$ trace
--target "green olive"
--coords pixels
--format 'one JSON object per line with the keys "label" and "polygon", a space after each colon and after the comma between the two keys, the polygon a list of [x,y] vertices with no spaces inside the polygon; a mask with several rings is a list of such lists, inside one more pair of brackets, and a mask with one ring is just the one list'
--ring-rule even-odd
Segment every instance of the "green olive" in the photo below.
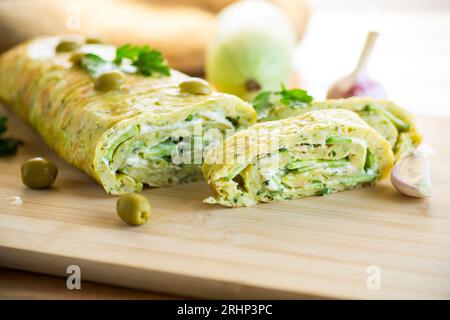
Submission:
{"label": "green olive", "polygon": [[82,58],[85,56],[85,53],[81,52],[76,52],[72,54],[69,60],[71,62],[72,62],[74,66],[80,67],[81,66],[81,62]]}
{"label": "green olive", "polygon": [[118,200],[116,204],[116,210],[119,216],[122,220],[128,224],[133,225],[141,225],[145,223],[150,218],[151,212],[151,207],[149,201],[144,196],[134,193],[130,193],[121,196]]}
{"label": "green olive", "polygon": [[180,83],[179,86],[181,92],[189,93],[193,94],[206,95],[210,94],[212,90],[211,89],[210,85],[205,80],[198,78],[192,78],[190,79]]}
{"label": "green olive", "polygon": [[104,42],[104,41],[101,36],[90,35],[92,36],[87,36],[85,42],[88,44],[103,44]]}
{"label": "green olive", "polygon": [[28,160],[23,163],[21,167],[21,171],[22,179],[23,183],[30,188],[35,189],[40,189],[49,188],[54,182],[57,176],[58,170],[57,166],[52,162],[44,158],[40,157],[36,157]]}
{"label": "green olive", "polygon": [[114,71],[108,71],[99,76],[95,81],[95,86],[94,86],[96,90],[106,92],[106,91],[115,90],[119,89],[124,82],[125,80],[125,75],[121,72],[117,70],[112,70]]}
{"label": "green olive", "polygon": [[66,40],[62,39],[56,47],[56,52],[68,52],[73,51],[81,47],[81,43],[75,40],[65,39]]}

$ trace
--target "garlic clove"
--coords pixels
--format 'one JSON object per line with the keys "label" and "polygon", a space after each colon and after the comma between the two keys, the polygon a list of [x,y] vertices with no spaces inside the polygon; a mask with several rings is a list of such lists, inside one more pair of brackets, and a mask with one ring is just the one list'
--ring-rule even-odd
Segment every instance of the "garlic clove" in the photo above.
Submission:
{"label": "garlic clove", "polygon": [[402,157],[395,165],[391,173],[391,181],[394,187],[401,193],[412,197],[423,198],[431,196],[432,191],[431,184],[431,178],[429,162],[427,156],[422,152],[416,151]]}

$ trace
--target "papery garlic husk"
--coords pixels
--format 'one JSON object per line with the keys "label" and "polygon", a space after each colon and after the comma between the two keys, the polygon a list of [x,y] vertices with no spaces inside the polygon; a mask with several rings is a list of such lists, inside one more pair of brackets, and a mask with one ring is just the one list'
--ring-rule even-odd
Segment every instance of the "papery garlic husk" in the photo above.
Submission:
{"label": "papery garlic husk", "polygon": [[394,187],[401,193],[412,197],[423,198],[431,196],[432,191],[431,184],[431,178],[429,162],[425,153],[416,150],[416,151],[405,155],[396,163],[391,173],[391,181]]}

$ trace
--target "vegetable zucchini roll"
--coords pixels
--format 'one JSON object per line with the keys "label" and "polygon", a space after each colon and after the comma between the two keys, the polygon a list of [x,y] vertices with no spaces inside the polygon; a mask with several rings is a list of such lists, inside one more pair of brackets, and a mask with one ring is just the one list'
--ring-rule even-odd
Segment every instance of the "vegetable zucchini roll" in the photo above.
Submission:
{"label": "vegetable zucchini roll", "polygon": [[320,102],[316,101],[305,103],[282,103],[285,101],[280,96],[283,92],[277,93],[265,93],[265,100],[257,102],[255,105],[258,115],[259,121],[266,121],[277,120],[295,116],[315,110],[326,109],[347,109],[355,112],[387,140],[390,142],[397,160],[403,155],[415,149],[421,143],[421,137],[415,124],[413,115],[403,108],[387,100],[375,99],[363,97],[354,97],[346,99],[333,99]]}
{"label": "vegetable zucchini roll", "polygon": [[256,124],[229,137],[223,143],[208,151],[202,169],[206,180],[211,187],[215,197],[206,199],[206,203],[218,203],[225,206],[234,207],[246,206],[278,200],[287,200],[316,195],[322,195],[367,185],[371,185],[388,174],[393,164],[394,158],[390,143],[353,112],[342,109],[312,111],[293,118]]}
{"label": "vegetable zucchini roll", "polygon": [[32,40],[7,52],[0,57],[0,98],[22,118],[33,126],[45,140],[63,159],[84,171],[98,181],[108,193],[121,194],[140,191],[143,185],[160,186],[192,181],[202,178],[201,171],[202,153],[198,161],[184,161],[194,155],[190,145],[206,149],[215,143],[215,136],[205,137],[205,133],[212,129],[222,133],[228,130],[233,132],[256,122],[256,113],[250,105],[234,96],[211,91],[195,81],[193,87],[188,76],[168,68],[160,53],[147,47],[133,47],[128,45],[118,48],[102,44],[91,44],[82,37],[63,38],[59,37],[45,37]]}

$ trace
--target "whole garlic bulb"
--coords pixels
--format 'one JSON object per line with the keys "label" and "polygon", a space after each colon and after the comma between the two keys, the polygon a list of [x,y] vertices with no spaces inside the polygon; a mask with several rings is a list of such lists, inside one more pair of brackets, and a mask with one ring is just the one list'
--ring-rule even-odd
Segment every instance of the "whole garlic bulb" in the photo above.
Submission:
{"label": "whole garlic bulb", "polygon": [[371,52],[377,37],[378,33],[374,32],[370,32],[367,37],[365,45],[360,57],[358,64],[353,72],[335,82],[328,91],[327,96],[328,99],[333,99],[346,98],[354,96],[368,96],[374,98],[386,98],[386,93],[380,84],[370,78],[366,70],[366,66]]}
{"label": "whole garlic bulb", "polygon": [[327,99],[334,99],[347,98],[355,96],[366,96],[374,98],[385,98],[386,94],[384,90],[379,83],[369,78],[365,72],[361,74],[356,76],[352,74],[345,77],[337,81],[329,90],[327,94]]}

